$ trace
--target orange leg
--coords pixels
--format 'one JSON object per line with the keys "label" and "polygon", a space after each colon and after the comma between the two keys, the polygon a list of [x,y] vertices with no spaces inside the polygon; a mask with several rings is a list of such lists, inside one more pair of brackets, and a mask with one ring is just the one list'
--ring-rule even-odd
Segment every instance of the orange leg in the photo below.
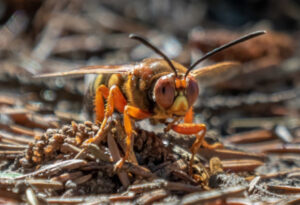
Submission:
{"label": "orange leg", "polygon": [[109,89],[104,85],[100,85],[97,90],[95,95],[94,104],[96,115],[96,122],[99,123],[103,121],[104,117],[104,102],[103,97],[107,98],[109,93]]}
{"label": "orange leg", "polygon": [[184,118],[184,123],[192,123],[193,121],[193,107],[190,107]]}
{"label": "orange leg", "polygon": [[[98,88],[95,99],[100,101],[99,102],[95,102],[96,107],[96,119],[100,121],[102,117],[103,118],[100,129],[94,137],[85,141],[85,144],[93,143],[97,144],[101,142],[103,138],[103,132],[106,125],[108,119],[113,113],[115,108],[119,111],[123,112],[127,102],[125,98],[120,90],[118,86],[112,86],[109,90],[109,92],[107,87],[103,85],[102,85]],[[107,98],[107,102],[105,112],[102,110],[104,109],[103,102],[103,97]],[[108,94],[107,96],[107,92],[108,90]]]}
{"label": "orange leg", "polygon": [[192,123],[189,121],[193,119],[193,115],[192,110],[191,108],[187,113],[184,119],[185,121],[184,123],[172,126],[172,130],[173,130],[178,133],[183,134],[187,134],[189,135],[194,134],[196,135],[196,139],[191,148],[192,156],[190,162],[189,169],[190,167],[190,172],[192,172],[192,168],[194,161],[194,157],[195,155],[198,151],[201,145],[206,148],[212,149],[224,147],[221,143],[209,144],[205,141],[204,137],[206,133],[206,125],[204,124],[198,124]]}
{"label": "orange leg", "polygon": [[[104,110],[104,104],[103,97],[106,99],[108,99],[109,94],[110,90],[104,85],[100,85],[97,90],[96,93],[94,103],[96,115],[96,122],[100,122],[99,123],[103,121],[105,113]],[[113,103],[116,109],[121,113],[125,112],[124,111],[124,108],[127,103],[127,102],[120,90],[115,88],[117,86],[112,86],[111,91],[112,89],[112,93]]]}
{"label": "orange leg", "polygon": [[126,160],[128,159],[130,152],[132,148],[132,142],[133,144],[132,136],[133,130],[131,121],[131,117],[137,119],[144,119],[150,117],[151,114],[140,109],[136,107],[128,105],[126,105],[124,111],[124,124],[126,135],[126,148],[124,157],[117,162],[115,166],[116,169],[120,169],[123,165]]}

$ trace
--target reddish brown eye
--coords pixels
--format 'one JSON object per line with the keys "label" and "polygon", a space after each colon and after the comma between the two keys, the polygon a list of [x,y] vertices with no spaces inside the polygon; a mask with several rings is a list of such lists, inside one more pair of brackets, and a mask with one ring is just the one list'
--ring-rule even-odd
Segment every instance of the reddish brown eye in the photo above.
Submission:
{"label": "reddish brown eye", "polygon": [[154,95],[156,102],[164,108],[166,108],[170,107],[173,103],[173,102],[175,95],[175,90],[174,79],[170,77],[166,76],[164,76],[157,81],[154,88]]}
{"label": "reddish brown eye", "polygon": [[192,106],[197,99],[199,94],[199,90],[198,85],[195,79],[190,77],[188,77],[187,95],[187,99],[188,99],[189,106]]}

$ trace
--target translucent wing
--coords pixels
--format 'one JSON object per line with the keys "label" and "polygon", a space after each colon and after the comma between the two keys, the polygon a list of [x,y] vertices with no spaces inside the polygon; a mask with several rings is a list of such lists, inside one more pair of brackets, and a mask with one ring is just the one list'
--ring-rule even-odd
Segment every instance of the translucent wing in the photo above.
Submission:
{"label": "translucent wing", "polygon": [[125,65],[97,65],[82,67],[82,68],[70,71],[42,74],[34,76],[36,78],[47,78],[54,77],[73,76],[81,76],[87,74],[95,74],[114,73],[123,73],[128,72],[134,69],[136,65],[132,64],[127,64]]}
{"label": "translucent wing", "polygon": [[200,86],[207,86],[216,84],[225,81],[242,72],[241,65],[240,63],[236,62],[224,62],[216,64],[210,66],[204,67],[194,70],[191,71],[190,75],[194,76],[198,81],[200,84]]}

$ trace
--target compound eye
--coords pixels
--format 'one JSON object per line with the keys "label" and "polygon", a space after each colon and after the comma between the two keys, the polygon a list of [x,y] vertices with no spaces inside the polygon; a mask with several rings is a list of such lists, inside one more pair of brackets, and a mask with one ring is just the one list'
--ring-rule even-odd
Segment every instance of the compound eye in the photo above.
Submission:
{"label": "compound eye", "polygon": [[195,102],[197,99],[199,94],[199,90],[197,82],[194,78],[190,77],[188,77],[187,93],[187,97],[189,105],[190,106],[192,106]]}
{"label": "compound eye", "polygon": [[175,89],[174,78],[168,77],[161,77],[156,83],[154,89],[154,94],[156,102],[161,106],[166,109],[172,106],[174,100],[175,94]]}

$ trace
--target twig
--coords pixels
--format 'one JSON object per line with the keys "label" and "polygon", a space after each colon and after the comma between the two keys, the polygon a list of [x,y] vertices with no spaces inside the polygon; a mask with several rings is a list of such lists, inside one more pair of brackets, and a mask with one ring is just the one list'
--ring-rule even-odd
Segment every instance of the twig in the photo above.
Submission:
{"label": "twig", "polygon": [[54,181],[66,182],[66,181],[74,179],[82,176],[84,174],[80,171],[76,171],[78,172],[66,173],[64,173],[59,176],[56,176],[52,178],[50,179]]}
{"label": "twig", "polygon": [[[108,146],[114,163],[115,163],[121,159],[120,153],[117,145],[115,140],[114,139],[113,135],[110,132],[107,137]],[[118,171],[118,176],[121,182],[124,187],[128,187],[130,183],[128,176],[128,174],[124,171],[120,171],[119,173]]]}
{"label": "twig", "polygon": [[67,170],[71,170],[87,165],[87,163],[85,160],[75,159],[70,159],[72,160],[67,160],[63,161],[50,165],[48,165],[36,171],[16,178],[17,179],[22,179],[37,176],[49,176],[54,174],[60,171]]}
{"label": "twig", "polygon": [[233,172],[250,171],[254,171],[254,169],[264,164],[263,162],[257,160],[249,159],[244,159],[242,160],[222,160],[221,162],[224,170],[233,171]]}
{"label": "twig", "polygon": [[144,183],[142,184],[129,186],[128,190],[131,191],[138,193],[147,192],[147,191],[157,189],[164,188],[171,191],[172,191],[193,192],[202,190],[202,188],[198,186],[195,186],[187,184],[176,182],[170,182],[165,180],[159,179],[157,179],[152,182]]}
{"label": "twig", "polygon": [[211,201],[218,199],[225,199],[228,197],[235,196],[241,194],[244,190],[245,192],[246,187],[242,186],[235,186],[237,187],[232,187],[224,189],[218,189],[210,191],[199,192],[190,194],[186,196],[184,196],[180,203],[181,204],[187,205],[194,204],[199,204]]}
{"label": "twig", "polygon": [[0,149],[13,150],[25,150],[25,149],[29,147],[25,145],[20,145],[8,144],[4,144],[0,143]]}
{"label": "twig", "polygon": [[24,144],[26,145],[34,142],[34,140],[33,139],[29,139],[24,137],[14,136],[2,131],[0,131],[0,141],[7,143],[20,144]]}
{"label": "twig", "polygon": [[31,205],[38,205],[40,204],[36,195],[32,188],[27,188],[26,191],[26,196],[27,202]]}
{"label": "twig", "polygon": [[168,192],[166,190],[162,189],[158,189],[156,190],[150,191],[142,194],[136,201],[137,204],[150,204],[158,200],[165,198],[167,195],[168,197]]}

